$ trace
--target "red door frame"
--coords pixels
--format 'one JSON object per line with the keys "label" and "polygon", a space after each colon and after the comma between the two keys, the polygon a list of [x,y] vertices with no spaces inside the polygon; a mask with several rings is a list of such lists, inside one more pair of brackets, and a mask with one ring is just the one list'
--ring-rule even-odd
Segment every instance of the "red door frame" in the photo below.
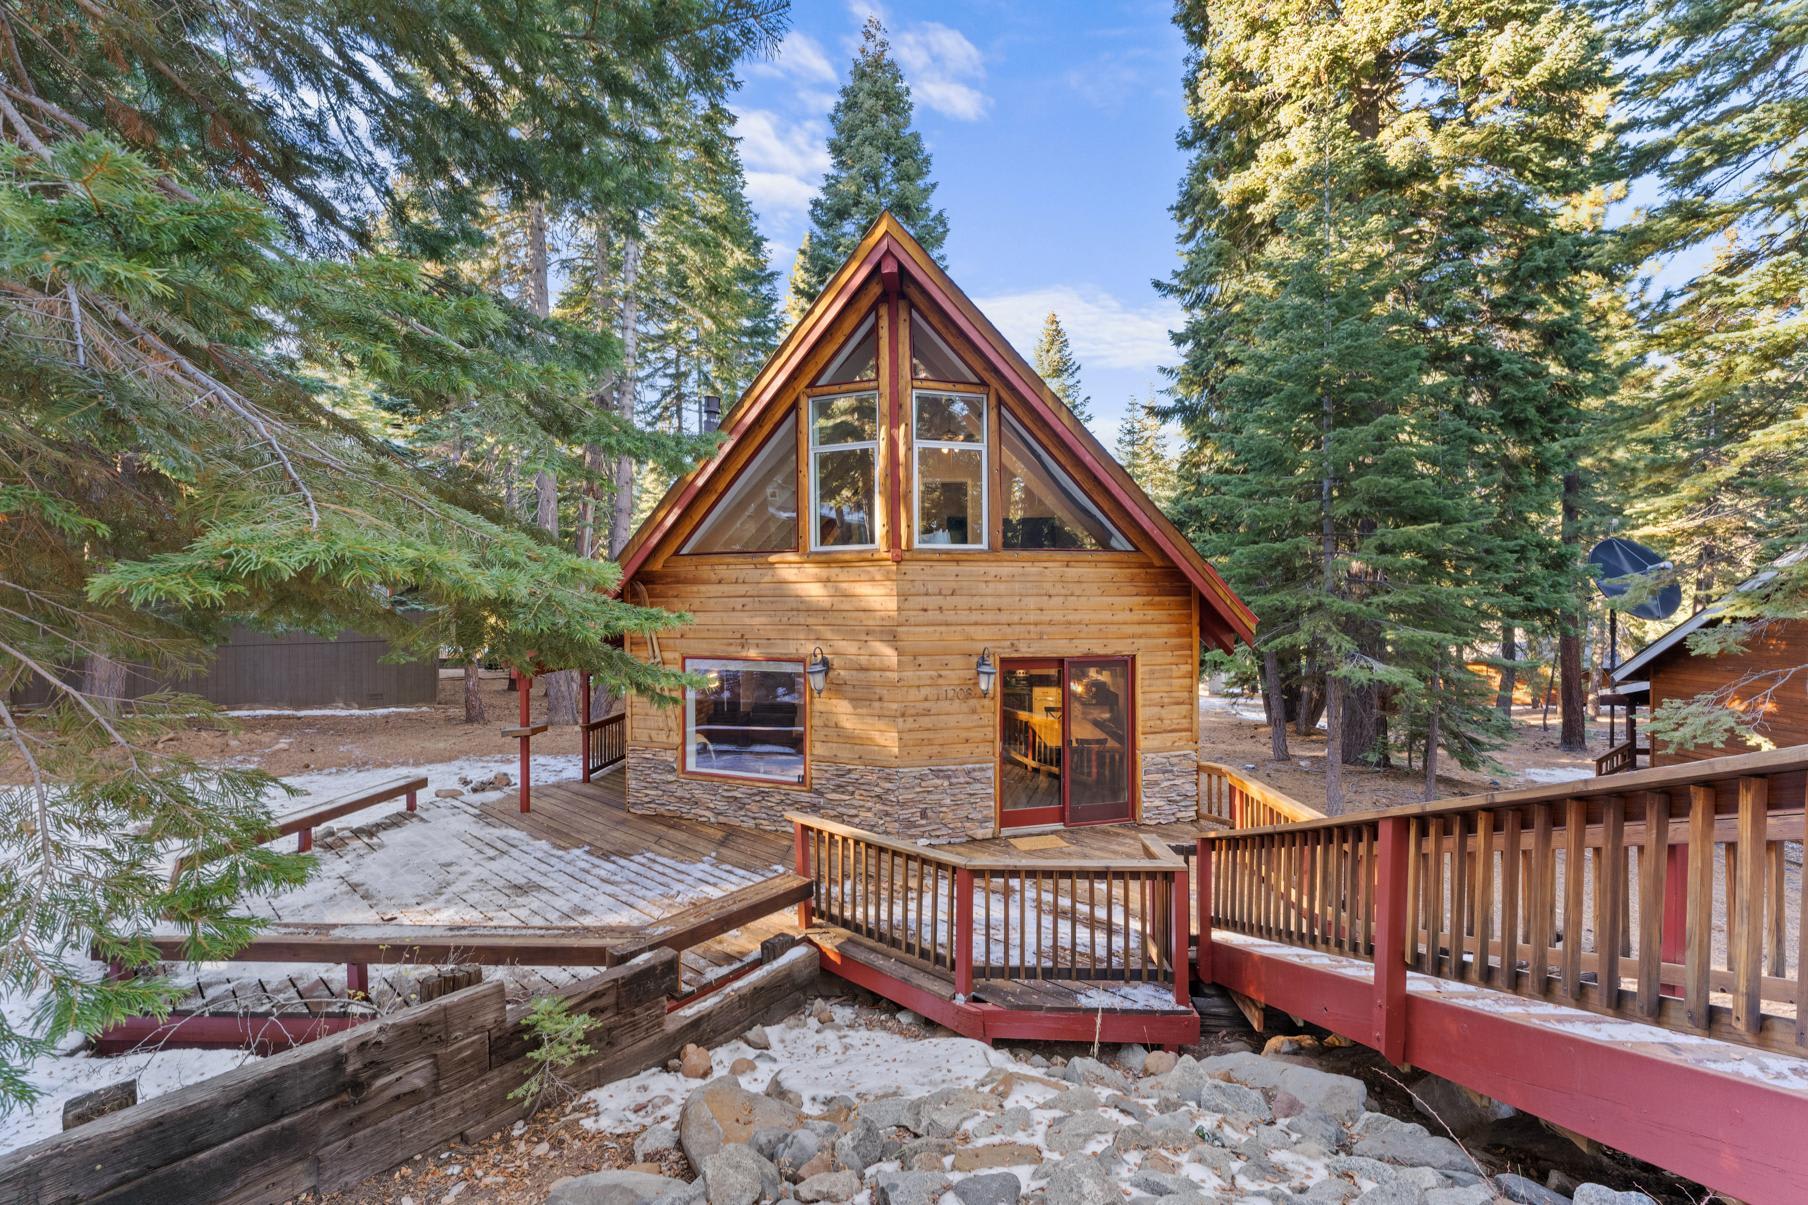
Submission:
{"label": "red door frame", "polygon": [[[1068,827],[1125,822],[1134,819],[1136,786],[1132,769],[1136,761],[1137,739],[1135,704],[1135,658],[1131,655],[1001,658],[999,668],[1001,677],[1012,670],[1054,670],[1058,672],[1061,696],[1061,800],[1058,805],[1035,808],[1006,809],[1000,792],[999,830],[1056,824]],[[1126,694],[1124,701],[1126,724],[1125,757],[1125,796],[1122,815],[1074,821],[1069,796],[1072,743],[1070,728],[1071,667],[1076,665],[1122,663],[1125,667]],[[1002,685],[997,723],[1003,724]],[[1003,742],[1000,738],[1000,764],[997,771],[1002,775]]]}

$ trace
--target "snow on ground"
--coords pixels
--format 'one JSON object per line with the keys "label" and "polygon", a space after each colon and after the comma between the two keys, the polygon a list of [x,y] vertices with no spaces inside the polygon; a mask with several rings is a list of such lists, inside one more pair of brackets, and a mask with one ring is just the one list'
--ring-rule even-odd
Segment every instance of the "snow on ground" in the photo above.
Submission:
{"label": "snow on ground", "polygon": [[1585,780],[1596,777],[1593,767],[1571,766],[1555,766],[1551,767],[1531,767],[1520,772],[1518,776],[1534,784],[1554,784]]}
{"label": "snow on ground", "polygon": [[1231,715],[1237,718],[1259,723],[1267,723],[1266,711],[1261,699],[1250,696],[1209,696],[1201,694],[1199,704],[1202,710],[1218,712]]}
{"label": "snow on ground", "polygon": [[246,708],[225,710],[224,715],[239,718],[304,717],[364,717],[427,712],[435,710],[430,706],[395,706],[391,707],[365,708],[333,707],[294,709],[278,708]]}

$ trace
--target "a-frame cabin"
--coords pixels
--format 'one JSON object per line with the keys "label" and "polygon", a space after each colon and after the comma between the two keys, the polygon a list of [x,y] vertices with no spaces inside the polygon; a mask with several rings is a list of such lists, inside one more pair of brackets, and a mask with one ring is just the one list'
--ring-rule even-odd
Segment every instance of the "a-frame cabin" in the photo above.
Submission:
{"label": "a-frame cabin", "polygon": [[1197,668],[1201,645],[1223,649],[1253,633],[1253,614],[917,242],[888,214],[880,217],[726,417],[727,440],[716,455],[673,486],[622,551],[626,597],[689,615],[689,623],[631,651],[707,677],[674,708],[631,700],[626,741],[630,808],[783,829],[787,812],[803,811],[907,838],[965,839],[1052,825],[1191,819],[1196,814]]}

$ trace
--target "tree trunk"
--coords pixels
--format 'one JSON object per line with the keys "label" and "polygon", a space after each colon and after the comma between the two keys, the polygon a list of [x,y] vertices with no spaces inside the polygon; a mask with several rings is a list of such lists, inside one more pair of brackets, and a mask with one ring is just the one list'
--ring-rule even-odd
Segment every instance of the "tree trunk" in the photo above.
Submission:
{"label": "tree trunk", "polygon": [[473,661],[464,665],[463,684],[464,721],[468,724],[486,723],[487,715],[481,691],[480,663]]}
{"label": "tree trunk", "polygon": [[1262,674],[1269,721],[1272,759],[1276,761],[1289,760],[1285,698],[1277,654],[1272,647],[1267,647],[1262,653]]}
{"label": "tree trunk", "polygon": [[[555,725],[575,725],[578,721],[578,673],[576,669],[564,668],[544,674],[547,705],[547,723]],[[548,469],[536,473],[536,523],[556,539],[559,533],[558,495],[556,478]]]}
{"label": "tree trunk", "polygon": [[128,682],[128,668],[126,664],[97,653],[85,657],[81,688],[89,702],[104,715],[116,715],[125,701]]}
{"label": "tree trunk", "polygon": [[1511,622],[1502,624],[1501,654],[1502,665],[1496,709],[1510,718],[1516,684],[1517,669],[1516,664],[1518,657],[1516,628]]}
{"label": "tree trunk", "polygon": [[[616,392],[617,411],[625,421],[633,422],[635,418],[638,376],[639,312],[638,283],[642,249],[638,235],[629,235],[624,242],[620,298],[623,338],[623,362]],[[611,558],[617,556],[632,534],[635,464],[631,457],[617,456],[614,471],[609,545]]]}
{"label": "tree trunk", "polygon": [[[1573,599],[1569,612],[1561,617],[1558,645],[1558,666],[1560,701],[1560,749],[1566,752],[1586,752],[1585,685],[1583,663],[1583,627],[1586,622],[1582,599]],[[1579,473],[1572,471],[1564,475],[1562,489],[1562,543],[1571,548],[1572,559],[1579,547],[1581,486]]]}
{"label": "tree trunk", "polygon": [[1341,750],[1344,764],[1377,767],[1388,765],[1388,760],[1383,735],[1385,731],[1380,692],[1373,683],[1348,687],[1343,691],[1343,712]]}
{"label": "tree trunk", "polygon": [[1428,701],[1426,740],[1423,762],[1424,780],[1422,799],[1429,801],[1438,798],[1437,771],[1439,757],[1440,725],[1441,682],[1438,670],[1434,667],[1429,684],[1430,690]]}
{"label": "tree trunk", "polygon": [[[585,559],[595,559],[606,547],[606,540],[598,539],[600,482],[605,466],[604,451],[600,445],[589,443],[583,449],[585,480],[579,506],[578,554]],[[594,325],[599,333],[607,334],[613,328],[614,314],[606,289],[609,274],[609,247],[607,226],[599,219],[594,230],[592,304]],[[612,375],[601,381],[592,397],[592,408],[599,411],[611,409],[615,404],[618,377]]]}
{"label": "tree trunk", "polygon": [[550,264],[547,217],[544,202],[529,202],[527,207],[530,304],[535,314],[542,319],[550,316]]}

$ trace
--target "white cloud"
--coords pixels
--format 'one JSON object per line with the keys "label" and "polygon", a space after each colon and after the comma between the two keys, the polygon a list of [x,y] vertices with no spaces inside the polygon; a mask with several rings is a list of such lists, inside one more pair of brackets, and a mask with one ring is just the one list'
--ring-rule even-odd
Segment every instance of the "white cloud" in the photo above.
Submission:
{"label": "white cloud", "polygon": [[820,43],[801,31],[792,31],[784,39],[776,56],[770,62],[755,62],[748,67],[750,73],[768,76],[789,78],[804,83],[837,83],[837,73]]}
{"label": "white cloud", "polygon": [[983,117],[991,107],[991,98],[976,85],[983,84],[986,75],[982,53],[962,32],[936,22],[924,22],[899,30],[892,38],[894,52],[906,75],[913,97],[925,106],[954,120],[973,121]]}
{"label": "white cloud", "polygon": [[1031,360],[1044,319],[1051,310],[1059,315],[1082,367],[1146,372],[1153,380],[1157,367],[1177,358],[1167,333],[1180,326],[1183,314],[1177,305],[1163,298],[1130,306],[1109,292],[1088,286],[1056,285],[1022,292],[975,298],[975,302],[1023,355]]}
{"label": "white cloud", "polygon": [[824,124],[815,118],[789,120],[769,110],[758,109],[736,112],[736,131],[746,172],[749,198],[760,212],[771,214],[801,212],[806,209],[829,165]]}

